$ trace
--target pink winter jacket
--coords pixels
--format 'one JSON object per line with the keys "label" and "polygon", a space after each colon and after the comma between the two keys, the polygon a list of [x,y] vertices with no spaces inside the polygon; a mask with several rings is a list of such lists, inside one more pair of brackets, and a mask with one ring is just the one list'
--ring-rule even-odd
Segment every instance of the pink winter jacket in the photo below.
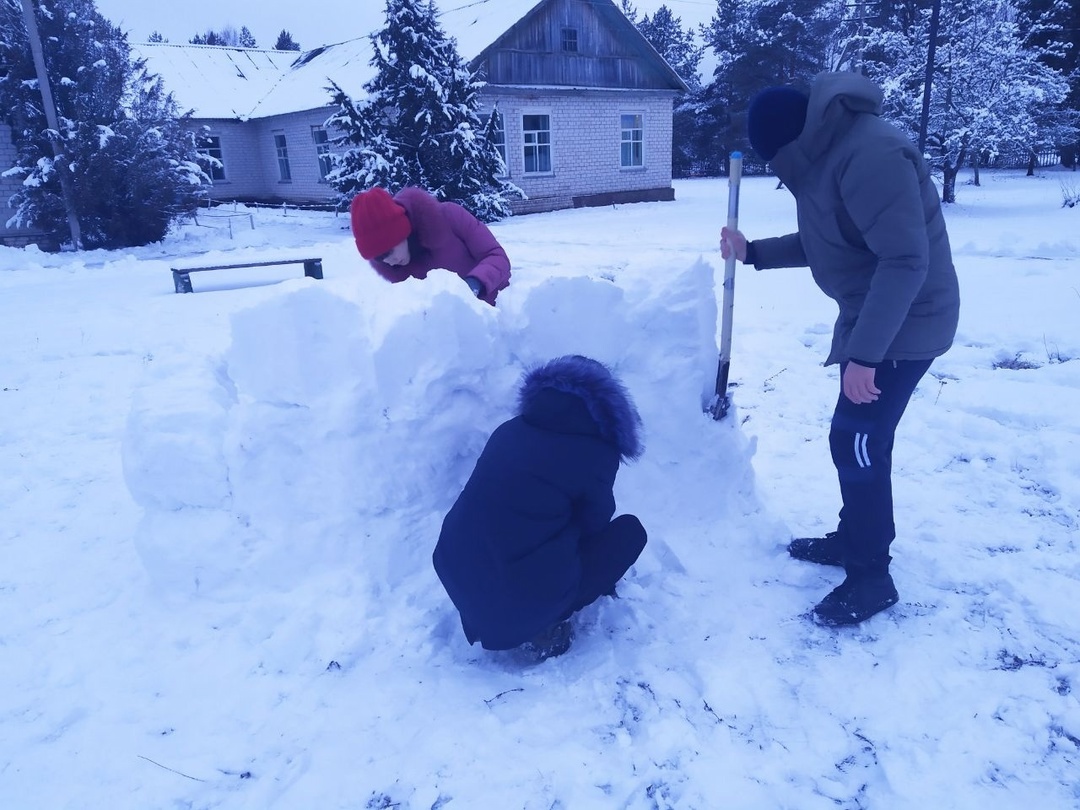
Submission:
{"label": "pink winter jacket", "polygon": [[395,267],[375,259],[369,263],[379,274],[393,283],[401,282],[410,277],[425,279],[429,271],[437,268],[450,270],[463,278],[474,277],[482,283],[485,293],[482,300],[494,306],[498,292],[509,285],[511,266],[506,253],[487,226],[458,204],[438,201],[433,195],[420,188],[404,188],[393,197],[406,211],[413,231],[409,238],[411,255],[410,264]]}

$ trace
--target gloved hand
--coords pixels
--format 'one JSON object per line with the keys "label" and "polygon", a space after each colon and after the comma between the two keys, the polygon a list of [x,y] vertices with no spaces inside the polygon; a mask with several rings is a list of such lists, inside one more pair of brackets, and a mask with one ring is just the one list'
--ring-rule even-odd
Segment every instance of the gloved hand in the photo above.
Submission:
{"label": "gloved hand", "polygon": [[477,298],[482,298],[486,292],[483,284],[479,279],[469,276],[464,278],[466,283]]}

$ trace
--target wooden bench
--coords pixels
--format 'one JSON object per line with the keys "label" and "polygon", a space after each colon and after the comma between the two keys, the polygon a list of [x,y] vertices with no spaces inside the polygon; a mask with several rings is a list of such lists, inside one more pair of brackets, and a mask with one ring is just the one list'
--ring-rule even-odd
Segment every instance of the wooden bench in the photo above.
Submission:
{"label": "wooden bench", "polygon": [[317,279],[323,279],[321,258],[297,258],[265,261],[190,267],[177,267],[171,268],[176,293],[189,293],[193,292],[189,274],[195,272],[241,268],[262,267],[280,265],[303,264],[305,276]]}

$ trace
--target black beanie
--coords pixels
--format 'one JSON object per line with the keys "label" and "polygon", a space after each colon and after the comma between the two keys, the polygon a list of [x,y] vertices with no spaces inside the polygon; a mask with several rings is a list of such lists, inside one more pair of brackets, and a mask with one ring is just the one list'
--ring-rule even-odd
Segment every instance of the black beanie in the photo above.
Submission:
{"label": "black beanie", "polygon": [[758,93],[750,102],[747,124],[748,136],[752,148],[765,161],[772,160],[780,148],[793,141],[799,136],[805,124],[808,102],[808,97],[800,91],[788,86],[769,87]]}

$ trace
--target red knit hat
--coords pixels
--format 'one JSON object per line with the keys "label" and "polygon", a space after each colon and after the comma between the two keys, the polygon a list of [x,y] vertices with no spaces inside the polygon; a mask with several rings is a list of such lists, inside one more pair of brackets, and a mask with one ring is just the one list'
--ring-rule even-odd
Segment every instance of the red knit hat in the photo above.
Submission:
{"label": "red knit hat", "polygon": [[405,210],[384,188],[376,187],[356,195],[352,200],[350,206],[352,232],[358,249],[364,259],[371,260],[388,252],[408,237],[412,229]]}

